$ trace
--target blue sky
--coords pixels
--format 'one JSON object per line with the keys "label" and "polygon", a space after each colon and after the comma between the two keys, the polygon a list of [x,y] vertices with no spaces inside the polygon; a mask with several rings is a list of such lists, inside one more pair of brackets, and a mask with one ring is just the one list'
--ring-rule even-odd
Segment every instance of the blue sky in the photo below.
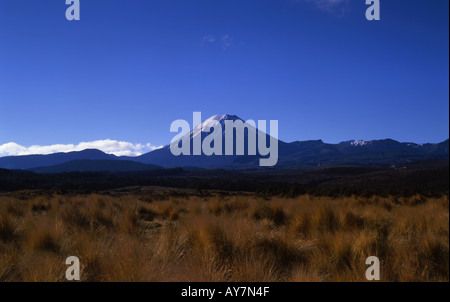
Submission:
{"label": "blue sky", "polygon": [[[279,120],[279,138],[285,141],[320,139],[333,143],[353,139],[373,139],[392,138],[400,141],[439,142],[449,137],[449,2],[445,0],[381,0],[381,21],[366,21],[365,16],[365,0],[81,0],[81,20],[69,22],[65,17],[65,0],[0,0],[0,147],[12,142],[22,147],[78,144],[82,142],[129,142],[138,154],[150,145],[157,146],[167,144],[175,134],[169,132],[170,122],[181,118],[191,122],[193,111],[201,111],[204,119],[215,114],[235,114],[244,119]],[[9,154],[18,146],[9,144]]]}

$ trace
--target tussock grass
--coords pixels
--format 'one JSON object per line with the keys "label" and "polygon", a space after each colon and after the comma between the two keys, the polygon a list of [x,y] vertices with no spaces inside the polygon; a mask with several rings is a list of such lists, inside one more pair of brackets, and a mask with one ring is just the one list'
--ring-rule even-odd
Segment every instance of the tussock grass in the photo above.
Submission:
{"label": "tussock grass", "polygon": [[379,256],[381,263],[381,281],[449,281],[449,197],[428,198],[418,195],[406,198],[381,197],[377,196],[332,198],[303,195],[293,198],[270,198],[248,195],[223,196],[212,193],[181,197],[167,195],[166,198],[128,194],[48,195],[34,195],[29,192],[26,198],[19,199],[9,195],[0,195],[0,281],[65,281],[65,259],[69,256],[78,256],[81,262],[81,277],[83,281],[327,281],[365,281],[365,259],[369,256]]}
{"label": "tussock grass", "polygon": [[13,222],[11,218],[6,214],[0,214],[0,240],[3,241],[10,241],[14,239],[15,237],[15,227]]}

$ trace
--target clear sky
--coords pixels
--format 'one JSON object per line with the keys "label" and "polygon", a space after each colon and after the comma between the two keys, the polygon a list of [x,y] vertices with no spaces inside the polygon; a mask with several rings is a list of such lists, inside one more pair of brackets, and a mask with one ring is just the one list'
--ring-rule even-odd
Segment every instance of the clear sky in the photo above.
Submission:
{"label": "clear sky", "polygon": [[320,139],[332,143],[353,139],[373,139],[392,138],[400,141],[439,142],[449,138],[449,0],[381,0],[381,20],[369,22],[365,19],[366,0],[81,0],[81,20],[69,22],[65,19],[66,0],[0,0],[0,147],[12,142],[26,148],[33,145],[75,144],[96,141],[100,144],[107,139],[142,144],[137,147],[166,145],[175,134],[169,132],[170,122],[181,118],[192,122],[193,111],[201,111],[204,119],[216,114],[235,114],[244,119],[279,119],[279,138],[285,141]]}

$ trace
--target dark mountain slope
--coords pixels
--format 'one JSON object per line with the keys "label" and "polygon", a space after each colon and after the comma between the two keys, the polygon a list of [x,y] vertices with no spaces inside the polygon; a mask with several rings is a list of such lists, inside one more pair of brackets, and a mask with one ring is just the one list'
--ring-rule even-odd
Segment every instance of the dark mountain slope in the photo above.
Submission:
{"label": "dark mountain slope", "polygon": [[30,169],[40,167],[48,166],[52,166],[75,160],[82,160],[86,159],[91,160],[114,160],[119,159],[113,155],[107,154],[99,150],[93,149],[85,149],[87,150],[73,152],[63,153],[58,153],[46,155],[36,155],[16,156],[0,157],[0,168],[9,169]]}
{"label": "dark mountain slope", "polygon": [[76,160],[53,166],[34,168],[30,170],[36,173],[55,173],[78,172],[120,172],[143,171],[148,171],[160,168],[159,166],[153,165],[144,164],[132,161],[120,160]]}

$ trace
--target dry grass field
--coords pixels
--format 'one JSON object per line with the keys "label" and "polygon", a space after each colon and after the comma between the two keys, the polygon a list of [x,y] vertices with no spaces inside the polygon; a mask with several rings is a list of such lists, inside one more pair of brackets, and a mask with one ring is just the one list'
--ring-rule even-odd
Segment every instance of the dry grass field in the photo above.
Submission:
{"label": "dry grass field", "polygon": [[212,192],[206,195],[192,192],[181,195],[167,193],[142,195],[137,193],[91,194],[44,194],[30,191],[0,195],[0,281],[65,281],[65,259],[69,256],[78,256],[81,263],[81,281],[325,281],[365,281],[365,259],[369,256],[379,256],[381,263],[381,281],[449,281],[449,197],[427,198],[420,196],[404,198],[359,197],[337,198],[302,196],[293,199],[275,197],[269,198],[248,194],[229,195]]}

